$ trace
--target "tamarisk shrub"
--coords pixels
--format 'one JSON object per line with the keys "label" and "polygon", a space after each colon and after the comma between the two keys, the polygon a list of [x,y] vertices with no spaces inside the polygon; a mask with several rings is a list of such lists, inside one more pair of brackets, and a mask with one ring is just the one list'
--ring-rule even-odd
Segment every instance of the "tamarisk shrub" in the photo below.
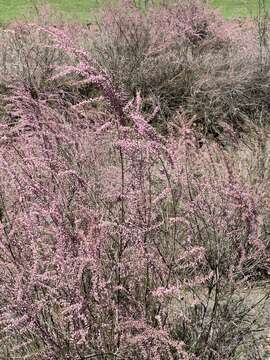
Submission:
{"label": "tamarisk shrub", "polygon": [[[186,353],[184,344],[172,339],[166,326],[166,308],[161,300],[154,297],[154,290],[170,290],[172,285],[175,241],[171,239],[169,226],[168,246],[155,235],[161,225],[152,204],[159,190],[151,187],[158,179],[158,174],[152,174],[154,166],[164,155],[159,153],[162,142],[144,121],[139,112],[139,103],[134,111],[132,104],[125,110],[121,104],[121,98],[114,90],[105,74],[97,74],[92,65],[81,62],[77,69],[65,69],[85,72],[88,80],[100,85],[111,106],[115,116],[108,116],[107,123],[94,124],[78,116],[75,110],[72,118],[66,119],[42,99],[34,99],[26,88],[15,88],[9,102],[13,112],[20,119],[14,127],[2,126],[1,136],[2,146],[1,181],[3,188],[2,196],[1,287],[1,339],[3,352],[8,359],[17,356],[22,358],[69,359],[94,357],[121,358],[173,358],[172,351],[184,358]],[[134,129],[123,128],[121,124],[124,113],[135,122]],[[192,249],[191,254],[202,249]],[[202,261],[201,256],[193,264]]]}
{"label": "tamarisk shrub", "polygon": [[[208,24],[208,16],[201,5],[196,1],[166,7],[162,6],[157,9],[151,5],[145,14],[131,2],[127,2],[125,7],[107,10],[102,14],[99,26],[100,31],[94,37],[92,52],[97,60],[108,72],[115,83],[124,88],[128,95],[135,96],[136,92],[140,91],[144,100],[143,108],[152,110],[156,103],[160,104],[162,110],[161,114],[166,118],[176,109],[184,103],[193,81],[191,52],[193,47],[193,42],[202,40],[200,34]],[[206,38],[211,38],[210,32],[205,34]]]}
{"label": "tamarisk shrub", "polygon": [[264,124],[268,123],[269,115],[269,67],[267,63],[267,36],[265,32],[268,20],[262,13],[257,28],[251,19],[240,24],[235,21],[226,20],[200,0],[169,1],[155,6],[149,2],[145,12],[140,11],[133,1],[121,2],[119,8],[106,10],[97,26],[98,31],[90,35],[90,51],[102,67],[106,69],[115,84],[123,89],[131,99],[140,91],[143,99],[143,110],[150,113],[158,103],[161,112],[151,121],[160,131],[166,131],[167,124],[180,111],[195,119],[193,124],[207,135],[217,138],[224,132],[223,124],[230,125],[238,134],[245,132],[247,122],[257,123],[260,117]]}
{"label": "tamarisk shrub", "polygon": [[[29,24],[22,22],[13,22],[5,30],[1,31],[1,54],[0,58],[1,76],[1,82],[7,86],[11,84],[17,83],[26,87],[31,91],[34,96],[38,96],[38,93],[51,84],[47,80],[53,75],[53,69],[56,64],[63,64],[64,60],[63,58],[64,54],[55,48],[50,47],[51,43],[46,33],[42,33]],[[52,13],[49,8],[42,8],[39,16],[34,21],[41,26],[47,26],[53,22],[52,18]],[[59,18],[57,20],[59,27],[60,25]]]}
{"label": "tamarisk shrub", "polygon": [[[0,250],[0,325],[1,357],[5,359],[143,359],[235,359],[238,352],[244,352],[243,346],[252,339],[257,325],[241,299],[234,300],[237,277],[245,280],[245,275],[262,257],[264,245],[260,238],[259,201],[234,173],[227,158],[209,143],[198,151],[195,136],[185,120],[180,127],[177,121],[170,136],[164,138],[156,132],[150,123],[156,112],[146,118],[142,112],[142,99],[139,94],[129,103],[109,76],[85,51],[76,49],[64,34],[56,29],[47,29],[46,33],[54,39],[56,47],[77,60],[77,65],[64,67],[58,76],[79,75],[85,83],[94,84],[100,89],[101,97],[75,104],[71,103],[65,113],[50,103],[51,92],[34,99],[27,87],[13,87],[7,100],[8,109],[17,116],[18,122],[12,127],[1,123],[0,150],[1,235]],[[102,110],[92,110],[93,102],[101,103]],[[226,343],[220,340],[226,336]]]}
{"label": "tamarisk shrub", "polygon": [[[38,27],[54,26],[66,31],[75,43],[79,46],[85,39],[87,30],[81,25],[74,23],[70,24],[63,21],[60,14],[56,12],[48,6],[38,7],[37,8],[38,15],[31,22],[19,21],[11,23],[4,29],[0,31],[0,94],[7,95],[10,86],[22,86],[28,89],[34,98],[41,97],[44,92],[59,92],[62,99],[68,98],[74,100],[75,96],[79,98],[80,94],[78,89],[73,88],[71,93],[69,83],[70,79],[64,79],[60,82],[50,80],[55,73],[57,66],[68,64],[68,59],[64,52],[54,47],[50,38],[46,32],[39,32]],[[17,120],[9,114],[4,113],[3,119],[11,123]],[[4,107],[1,96],[1,112]],[[69,57],[69,63],[72,64],[72,59]]]}
{"label": "tamarisk shrub", "polygon": [[[124,7],[108,10],[104,12],[99,24],[99,30],[94,37],[94,42],[91,51],[98,62],[107,70],[114,82],[123,88],[129,96],[134,96],[138,90],[142,93],[144,110],[151,111],[156,104],[160,105],[161,110],[158,117],[153,120],[153,124],[158,124],[162,129],[173,114],[181,108],[196,116],[198,123],[202,123],[204,129],[216,126],[215,121],[219,121],[222,116],[223,108],[218,114],[214,114],[220,108],[213,106],[210,99],[213,86],[201,89],[205,99],[202,101],[197,93],[208,79],[209,67],[215,67],[215,77],[220,77],[220,67],[229,68],[232,54],[236,54],[241,44],[238,27],[226,21],[200,1],[193,0],[191,1],[176,1],[159,7],[149,6],[147,12],[143,13],[130,2]],[[199,110],[192,112],[192,103]],[[204,112],[208,120],[201,118]],[[208,122],[213,120],[213,124],[209,125]]]}

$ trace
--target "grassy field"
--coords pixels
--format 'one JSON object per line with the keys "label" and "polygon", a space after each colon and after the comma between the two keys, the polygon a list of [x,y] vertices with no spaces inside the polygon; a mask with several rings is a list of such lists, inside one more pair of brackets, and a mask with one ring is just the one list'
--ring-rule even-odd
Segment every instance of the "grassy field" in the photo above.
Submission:
{"label": "grassy field", "polygon": [[[42,4],[48,3],[64,13],[67,18],[84,22],[88,22],[91,17],[97,8],[110,2],[109,0],[36,0],[0,0],[0,23],[6,23],[17,18],[23,18],[35,13],[34,6],[35,3]],[[251,14],[256,14],[258,0],[209,0],[209,3],[211,3],[222,12],[225,17],[244,16]],[[265,0],[267,4],[270,9],[270,0]]]}
{"label": "grassy field", "polygon": [[[213,6],[219,9],[225,17],[234,17],[251,15],[255,16],[258,12],[258,6],[259,0],[211,0],[213,1],[208,1],[213,4]],[[266,7],[270,9],[270,0],[265,0]]]}
{"label": "grassy field", "polygon": [[17,18],[21,18],[30,16],[35,13],[35,8],[34,4],[37,3],[42,5],[48,3],[64,13],[67,18],[84,22],[87,22],[95,10],[106,2],[109,3],[109,1],[103,0],[46,0],[41,1],[31,0],[0,0],[0,23],[6,23]]}

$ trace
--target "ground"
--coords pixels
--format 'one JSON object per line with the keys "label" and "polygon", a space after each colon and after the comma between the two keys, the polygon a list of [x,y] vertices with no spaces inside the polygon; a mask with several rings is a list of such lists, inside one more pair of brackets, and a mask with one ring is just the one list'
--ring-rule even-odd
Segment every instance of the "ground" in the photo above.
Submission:
{"label": "ground", "polygon": [[[88,22],[96,9],[103,4],[109,3],[112,1],[106,0],[48,0],[49,3],[64,12],[67,17],[84,22]],[[225,17],[240,16],[244,16],[251,13],[255,15],[258,3],[265,1],[270,10],[270,0],[208,0],[209,3],[213,3],[214,6],[221,10]],[[33,6],[34,3],[44,3],[46,0],[0,0],[0,23],[6,23],[16,18],[28,16],[32,13],[34,13]]]}
{"label": "ground", "polygon": [[261,4],[265,3],[266,7],[270,9],[270,0],[211,0],[213,1],[208,1],[211,2],[217,8],[221,10],[221,11],[225,17],[232,17],[245,16],[250,14],[254,16],[258,11],[258,4],[261,3]]}
{"label": "ground", "polygon": [[50,0],[46,1],[26,0],[0,0],[0,23],[6,23],[16,18],[29,16],[30,14],[35,12],[33,4],[36,3],[48,3],[56,7],[60,10],[64,12],[67,17],[80,21],[87,22],[94,10],[107,0]]}

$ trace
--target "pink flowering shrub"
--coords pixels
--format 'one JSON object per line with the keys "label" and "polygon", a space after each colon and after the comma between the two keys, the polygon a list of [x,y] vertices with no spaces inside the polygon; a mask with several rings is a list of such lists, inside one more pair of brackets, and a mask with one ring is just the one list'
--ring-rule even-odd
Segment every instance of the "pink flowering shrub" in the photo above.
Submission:
{"label": "pink flowering shrub", "polygon": [[[75,61],[75,65],[63,67],[51,81],[69,76],[76,80],[73,85],[84,84],[94,85],[99,91],[99,97],[74,103],[66,99],[64,103],[60,93],[43,92],[37,99],[25,85],[10,88],[11,95],[5,99],[7,109],[18,119],[13,125],[2,122],[0,132],[1,239],[0,244],[0,350],[2,359],[139,359],[143,360],[192,359],[234,359],[237,353],[244,352],[243,345],[252,341],[256,326],[241,298],[232,301],[238,278],[244,283],[250,273],[267,255],[265,243],[261,237],[262,221],[260,198],[235,174],[232,164],[218,147],[207,142],[199,149],[195,135],[182,115],[177,116],[166,138],[158,134],[151,124],[159,109],[148,115],[142,114],[143,100],[139,94],[131,101],[104,69],[83,50],[76,49],[63,31],[51,28],[38,30],[46,33],[60,50]],[[221,337],[226,338],[226,343],[222,344]]]}
{"label": "pink flowering shrub", "polygon": [[[254,22],[240,24],[235,21],[225,20],[200,0],[167,2],[157,7],[149,5],[144,14],[131,2],[112,10],[106,10],[98,24],[96,33],[91,35],[91,53],[108,73],[115,83],[132,99],[139,90],[143,98],[143,110],[150,114],[158,104],[161,110],[151,123],[164,133],[168,124],[179,110],[194,119],[193,123],[197,130],[218,139],[223,133],[227,124],[239,133],[246,131],[248,121],[257,123],[260,115],[267,124],[269,117],[269,67],[266,60],[263,66],[262,61],[262,51]],[[265,48],[263,58],[267,58],[267,50]]]}
{"label": "pink flowering shrub", "polygon": [[[177,247],[173,226],[168,226],[166,239],[158,236],[163,221],[157,218],[156,207],[170,196],[154,205],[161,186],[165,186],[164,179],[156,189],[155,184],[161,181],[156,164],[167,162],[166,155],[160,153],[160,143],[151,129],[147,127],[138,110],[126,110],[138,129],[126,129],[117,124],[118,116],[108,124],[92,124],[74,115],[73,122],[68,122],[48,107],[44,101],[32,99],[26,89],[16,91],[11,99],[21,121],[11,129],[2,127],[2,161],[3,209],[1,251],[1,294],[7,294],[1,300],[2,343],[7,349],[6,357],[25,356],[61,359],[94,356],[129,358],[172,358],[172,348],[180,356],[185,355],[186,351],[183,344],[171,338],[166,325],[166,308],[158,295],[163,290],[169,290],[174,282],[175,251]],[[192,261],[196,253],[200,254],[203,249],[186,249],[186,261]],[[201,255],[194,261],[194,266],[202,261]]]}
{"label": "pink flowering shrub", "polygon": [[[74,87],[71,83],[81,75],[75,74],[51,82],[51,78],[58,73],[57,66],[74,65],[74,57],[67,58],[64,51],[53,47],[50,38],[46,32],[39,32],[38,27],[52,26],[64,30],[72,40],[73,47],[83,48],[109,76],[117,90],[123,92],[130,101],[140,92],[142,99],[142,111],[149,115],[159,106],[160,110],[151,120],[156,129],[163,134],[167,132],[167,126],[179,112],[193,119],[193,125],[197,132],[222,142],[221,138],[228,125],[235,130],[237,135],[246,131],[250,122],[257,124],[259,118],[267,125],[269,118],[269,75],[267,39],[262,38],[264,31],[260,26],[267,27],[267,16],[262,22],[249,20],[241,23],[224,19],[202,1],[198,0],[165,2],[156,7],[154,2],[145,2],[146,6],[145,11],[140,11],[140,1],[125,1],[115,8],[108,8],[101,12],[98,21],[90,23],[86,26],[75,24],[65,24],[60,17],[48,9],[42,10],[32,24],[20,23],[11,24],[0,33],[0,94],[7,94],[10,85],[18,84],[27,87],[36,98],[46,91],[61,94],[61,100],[75,103],[100,95],[95,84],[81,83]],[[10,114],[6,114],[0,100],[0,112],[5,114],[5,120],[13,122]]]}
{"label": "pink flowering shrub", "polygon": [[[40,97],[45,92],[60,92],[63,99],[69,98],[69,102],[76,97],[80,97],[80,89],[70,89],[69,80],[64,79],[60,82],[50,80],[57,71],[57,66],[65,64],[72,64],[73,60],[67,57],[63,51],[54,47],[50,38],[46,32],[39,31],[38,27],[44,27],[53,26],[66,31],[73,42],[79,46],[83,44],[88,34],[88,30],[81,25],[73,23],[73,24],[66,23],[62,20],[60,15],[48,6],[37,7],[38,13],[37,18],[31,19],[31,23],[20,21],[15,22],[8,25],[0,31],[0,94],[6,95],[9,91],[10,86],[15,86],[24,87],[30,91],[33,97]],[[17,119],[11,117],[9,113],[6,113],[3,105],[3,99],[1,96],[0,103],[0,111],[3,112],[5,122],[6,121],[12,122]]]}
{"label": "pink flowering shrub", "polygon": [[161,115],[163,122],[176,110],[186,102],[196,76],[198,61],[198,53],[207,53],[216,47],[228,48],[229,38],[225,30],[221,32],[220,28],[224,26],[224,21],[213,12],[203,6],[200,1],[191,0],[156,8],[151,6],[145,14],[135,7],[132,2],[126,2],[124,7],[106,10],[100,20],[99,29],[94,39],[93,53],[99,63],[106,68],[114,82],[123,88],[130,95],[134,97],[138,89],[144,97],[144,109],[150,109],[158,103],[162,109]]}

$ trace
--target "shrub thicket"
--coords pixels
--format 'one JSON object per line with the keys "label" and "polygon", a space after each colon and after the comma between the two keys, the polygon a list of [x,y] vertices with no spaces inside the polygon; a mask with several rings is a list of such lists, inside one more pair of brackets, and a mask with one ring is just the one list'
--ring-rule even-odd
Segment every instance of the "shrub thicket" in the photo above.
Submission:
{"label": "shrub thicket", "polygon": [[99,63],[104,66],[116,83],[132,97],[139,89],[145,101],[144,107],[146,111],[159,104],[161,111],[155,121],[164,128],[175,112],[180,110],[188,115],[202,132],[215,135],[222,133],[224,124],[228,124],[238,131],[244,131],[247,120],[256,122],[261,115],[265,122],[269,122],[269,66],[265,55],[267,47],[258,37],[259,33],[255,23],[226,21],[199,1],[178,2],[156,9],[151,9],[145,14],[134,6],[113,10],[105,14],[101,19],[94,43],[94,53]]}
{"label": "shrub thicket", "polygon": [[[2,98],[4,111],[15,121],[0,121],[0,356],[4,359],[64,359],[197,360],[262,359],[267,339],[263,330],[267,320],[258,318],[253,310],[266,305],[267,291],[254,301],[249,291],[252,281],[269,275],[269,160],[265,132],[251,121],[256,112],[240,109],[247,118],[233,120],[221,115],[227,93],[226,87],[216,86],[222,80],[228,85],[224,71],[244,71],[240,65],[239,28],[230,27],[230,33],[224,35],[224,21],[211,14],[199,2],[155,9],[143,15],[132,7],[127,14],[111,12],[103,19],[99,30],[93,27],[79,34],[68,35],[68,28],[33,24],[25,25],[32,33],[21,32],[22,43],[16,26],[10,35],[25,51],[33,43],[33,52],[28,51],[30,58],[22,57],[22,64],[37,64],[25,67],[29,72],[9,67],[2,81],[6,88]],[[207,133],[223,129],[223,135],[239,141],[236,132],[243,120],[253,128],[250,144],[225,148],[199,136],[193,124],[201,125]],[[221,102],[214,101],[214,97],[203,97],[199,85],[205,81]],[[37,55],[36,47],[51,54],[53,60],[43,62]],[[251,56],[241,61],[257,61],[256,45],[246,44],[246,51],[254,50]],[[217,84],[206,69],[212,58],[213,63]],[[165,136],[154,124],[167,119]],[[251,31],[245,35],[256,44]],[[195,96],[202,99],[195,108]],[[240,85],[248,89],[245,80]],[[229,58],[233,65],[227,69]],[[225,66],[221,67],[222,53]]]}

